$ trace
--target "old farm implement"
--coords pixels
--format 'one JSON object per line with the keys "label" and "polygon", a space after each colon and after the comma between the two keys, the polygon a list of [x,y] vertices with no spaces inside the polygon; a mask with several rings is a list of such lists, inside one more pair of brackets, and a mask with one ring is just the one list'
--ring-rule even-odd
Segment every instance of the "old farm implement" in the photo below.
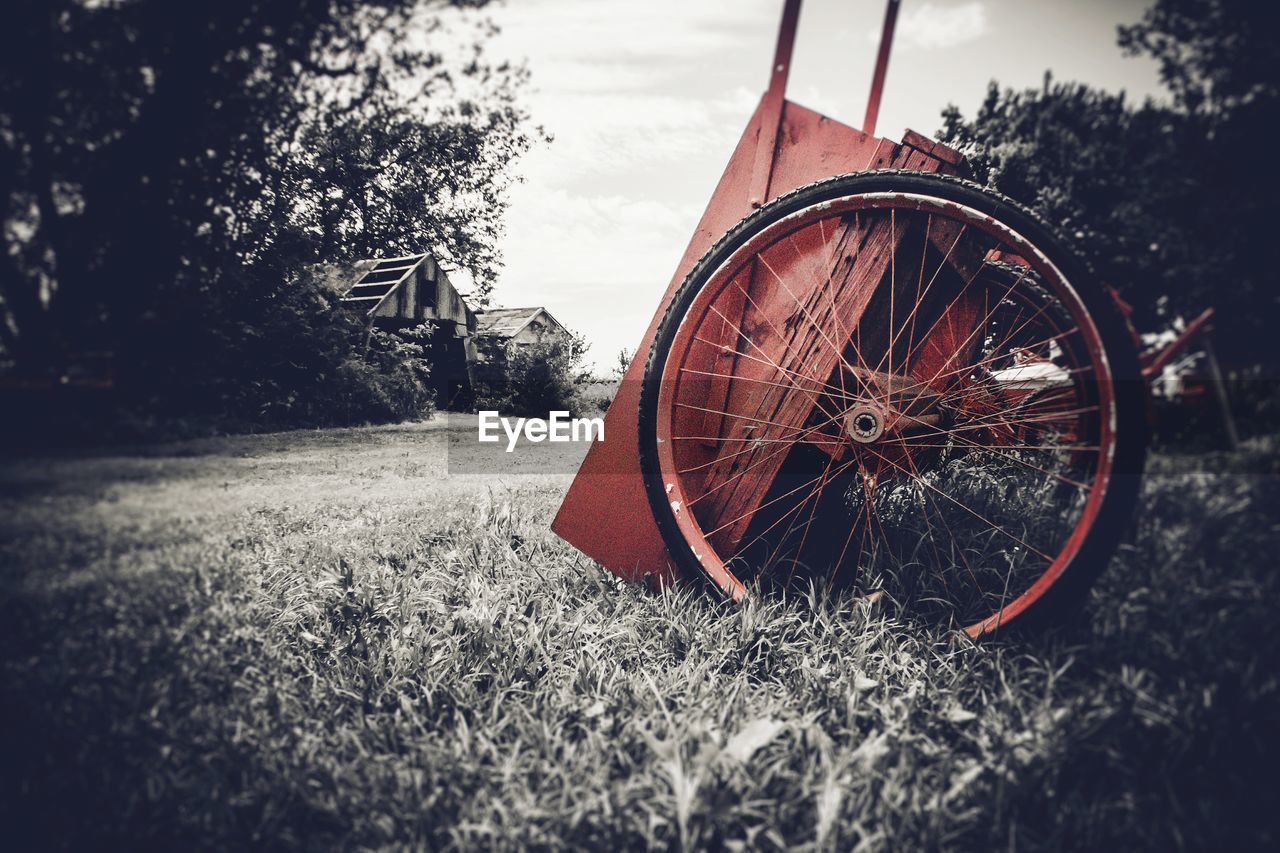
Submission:
{"label": "old farm implement", "polygon": [[864,127],[856,130],[784,98],[800,2],[787,0],[769,85],[738,144],[607,414],[605,438],[587,456],[552,526],[559,535],[625,579],[700,580],[737,601],[753,590],[799,584],[882,593],[921,618],[941,619],[979,636],[1080,593],[1110,558],[1134,503],[1144,459],[1146,383],[1135,340],[1119,305],[1051,229],[1017,203],[964,180],[965,164],[959,153],[909,130],[899,142],[873,135],[898,2],[889,3]]}

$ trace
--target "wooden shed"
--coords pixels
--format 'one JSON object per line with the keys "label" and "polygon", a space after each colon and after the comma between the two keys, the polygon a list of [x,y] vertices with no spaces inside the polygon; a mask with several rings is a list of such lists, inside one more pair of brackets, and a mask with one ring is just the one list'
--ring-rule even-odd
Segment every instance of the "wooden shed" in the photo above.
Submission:
{"label": "wooden shed", "polygon": [[434,259],[425,253],[398,257],[366,259],[355,264],[353,277],[339,299],[345,308],[363,313],[371,325],[391,331],[426,324],[434,328],[429,350],[438,408],[454,408],[468,404],[473,384],[472,366],[476,360],[475,336],[477,328],[477,317],[450,281],[446,273]]}
{"label": "wooden shed", "polygon": [[569,330],[543,307],[497,308],[477,311],[477,333],[485,344],[514,345],[518,346],[560,340],[567,341],[570,336]]}
{"label": "wooden shed", "polygon": [[542,306],[520,308],[494,308],[477,311],[475,377],[489,383],[501,380],[505,358],[518,348],[541,343],[568,342],[571,336],[570,331]]}

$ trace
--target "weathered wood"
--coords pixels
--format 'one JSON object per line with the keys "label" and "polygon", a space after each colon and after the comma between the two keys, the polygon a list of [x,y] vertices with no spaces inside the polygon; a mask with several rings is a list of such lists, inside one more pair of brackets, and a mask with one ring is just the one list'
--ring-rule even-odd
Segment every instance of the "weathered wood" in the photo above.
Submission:
{"label": "weathered wood", "polygon": [[[980,319],[980,308],[964,290],[981,267],[981,250],[960,243],[961,227],[945,220],[899,218],[881,213],[869,221],[859,215],[846,219],[829,255],[820,259],[829,276],[804,275],[804,265],[813,261],[797,254],[788,267],[764,254],[743,315],[734,384],[725,410],[739,414],[726,417],[720,455],[703,480],[706,506],[697,510],[707,530],[722,528],[712,542],[721,553],[732,553],[786,461],[779,440],[804,428],[812,417],[835,417],[834,400],[823,395],[822,387],[840,388],[882,377],[886,391],[915,384],[888,376],[889,372],[930,381],[981,343],[973,332]],[[937,261],[927,266],[926,239]],[[926,343],[917,345],[916,330]]]}
{"label": "weathered wood", "polygon": [[903,133],[902,144],[916,149],[930,157],[953,166],[962,166],[964,162],[963,156],[957,151],[943,144],[928,138],[912,130],[908,129]]}
{"label": "weathered wood", "polygon": [[[751,389],[761,400],[753,420],[729,417],[725,432],[736,439],[763,439],[746,452],[723,453],[706,478],[707,507],[701,510],[711,521],[707,529],[723,528],[712,542],[721,554],[732,553],[786,458],[776,442],[801,429],[816,405],[815,387],[822,385],[840,362],[848,331],[856,327],[890,263],[902,233],[893,233],[888,220],[865,222],[857,218],[845,224],[829,263],[830,274],[827,280],[811,281],[806,291],[797,292],[800,281],[784,282],[781,275],[769,274],[771,281],[752,305],[763,317],[751,332],[764,342],[754,344],[778,367],[770,369],[772,384]],[[735,401],[731,412],[752,411]],[[842,322],[838,308],[848,312]],[[812,386],[802,391],[795,384]]]}

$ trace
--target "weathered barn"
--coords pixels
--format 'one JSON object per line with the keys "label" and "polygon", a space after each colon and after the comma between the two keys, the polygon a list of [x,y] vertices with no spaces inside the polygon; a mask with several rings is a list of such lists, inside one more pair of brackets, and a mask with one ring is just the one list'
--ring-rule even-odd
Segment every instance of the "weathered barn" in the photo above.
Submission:
{"label": "weathered barn", "polygon": [[473,371],[475,379],[490,385],[503,382],[507,356],[523,347],[556,341],[566,342],[570,340],[571,333],[543,307],[496,308],[477,311],[476,360]]}
{"label": "weathered barn", "polygon": [[326,273],[339,289],[341,306],[361,313],[371,326],[391,331],[427,324],[434,328],[428,353],[439,408],[459,409],[471,405],[476,379],[491,383],[502,379],[506,355],[528,345],[571,339],[571,332],[543,307],[501,308],[473,311],[434,259],[424,253],[400,257],[373,258],[357,262],[353,268],[329,268]]}
{"label": "weathered barn", "polygon": [[353,277],[342,293],[341,304],[346,308],[363,313],[371,324],[389,331],[427,324],[434,328],[429,353],[438,406],[444,408],[462,406],[469,397],[473,383],[472,366],[476,359],[475,336],[478,319],[436,261],[425,253],[399,257],[366,259],[355,264]]}
{"label": "weathered barn", "polygon": [[569,330],[543,307],[499,308],[477,311],[477,324],[476,331],[482,348],[496,346],[519,346],[547,342],[554,340],[567,341],[571,338]]}

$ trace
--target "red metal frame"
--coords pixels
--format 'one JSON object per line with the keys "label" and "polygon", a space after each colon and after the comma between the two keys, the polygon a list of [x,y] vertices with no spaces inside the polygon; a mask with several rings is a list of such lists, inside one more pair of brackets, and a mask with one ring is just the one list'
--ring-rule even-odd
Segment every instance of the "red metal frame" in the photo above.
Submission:
{"label": "red metal frame", "polygon": [[878,53],[866,112],[863,124],[864,131],[869,134],[874,134],[876,126],[897,16],[901,0],[888,0]]}
{"label": "red metal frame", "polygon": [[[658,324],[685,276],[718,238],[757,207],[793,189],[836,174],[892,168],[957,173],[965,169],[960,154],[909,129],[899,143],[841,123],[786,99],[785,95],[801,1],[786,0],[769,85],[741,137],[658,306],[605,418],[605,440],[592,445],[553,522],[552,531],[624,579],[669,582],[678,577],[649,508],[640,467],[637,424],[640,385]],[[880,100],[898,0],[890,0],[868,108],[868,119],[874,122]]]}

